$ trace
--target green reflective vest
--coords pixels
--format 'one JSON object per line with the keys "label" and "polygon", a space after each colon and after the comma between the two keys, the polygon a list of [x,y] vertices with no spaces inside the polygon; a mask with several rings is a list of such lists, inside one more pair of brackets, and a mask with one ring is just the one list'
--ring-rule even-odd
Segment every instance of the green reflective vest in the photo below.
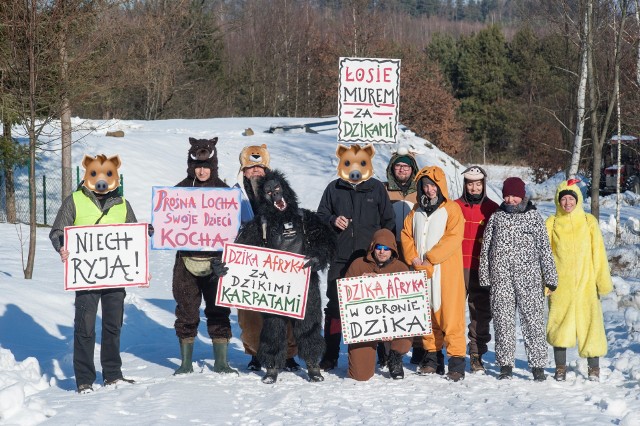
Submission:
{"label": "green reflective vest", "polygon": [[[103,213],[95,203],[80,190],[72,193],[76,211],[74,225],[94,225]],[[122,196],[122,202],[111,207],[108,212],[100,220],[99,224],[117,224],[126,222],[127,210],[125,199]]]}

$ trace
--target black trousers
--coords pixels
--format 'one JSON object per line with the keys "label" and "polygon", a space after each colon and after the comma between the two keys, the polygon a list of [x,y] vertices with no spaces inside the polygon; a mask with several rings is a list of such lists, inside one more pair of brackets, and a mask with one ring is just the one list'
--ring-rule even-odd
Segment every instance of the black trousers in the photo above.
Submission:
{"label": "black trousers", "polygon": [[75,301],[74,337],[74,351],[73,362],[77,385],[87,384],[92,385],[96,378],[96,371],[94,363],[94,352],[96,340],[96,333],[95,329],[98,305],[100,302],[102,307],[102,321],[101,352],[100,357],[103,379],[109,381],[122,378],[120,348],[120,335],[123,322],[124,300],[126,293],[124,288],[117,288],[113,289],[91,290],[77,291]]}

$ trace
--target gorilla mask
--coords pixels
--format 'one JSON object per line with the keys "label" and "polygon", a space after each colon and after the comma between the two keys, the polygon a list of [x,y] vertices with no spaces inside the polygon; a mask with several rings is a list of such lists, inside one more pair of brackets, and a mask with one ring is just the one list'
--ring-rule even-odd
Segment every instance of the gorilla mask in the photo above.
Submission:
{"label": "gorilla mask", "polygon": [[277,210],[282,211],[286,210],[287,206],[286,200],[284,196],[283,189],[281,183],[276,179],[270,179],[265,181],[264,186],[264,195],[266,200],[274,206]]}

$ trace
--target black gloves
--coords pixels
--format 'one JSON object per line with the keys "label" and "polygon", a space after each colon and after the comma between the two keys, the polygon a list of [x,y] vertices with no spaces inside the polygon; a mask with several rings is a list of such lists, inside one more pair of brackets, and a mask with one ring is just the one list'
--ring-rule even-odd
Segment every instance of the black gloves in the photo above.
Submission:
{"label": "black gloves", "polygon": [[321,267],[320,260],[316,257],[305,257],[305,262],[303,266],[305,268],[311,268],[311,271],[316,272],[321,269]]}
{"label": "black gloves", "polygon": [[154,228],[152,224],[148,224],[148,235],[149,237],[153,237],[154,233]]}
{"label": "black gloves", "polygon": [[228,267],[226,267],[226,263],[221,261],[223,260],[217,258],[215,258],[211,260],[211,267],[213,271],[213,274],[218,277],[222,277],[226,275],[228,271]]}

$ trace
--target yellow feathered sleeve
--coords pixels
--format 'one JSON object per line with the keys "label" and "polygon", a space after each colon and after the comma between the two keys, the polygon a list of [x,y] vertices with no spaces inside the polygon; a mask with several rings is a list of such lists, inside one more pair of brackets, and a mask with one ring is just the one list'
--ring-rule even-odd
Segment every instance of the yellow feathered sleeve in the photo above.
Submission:
{"label": "yellow feathered sleeve", "polygon": [[587,214],[587,220],[591,236],[594,272],[596,277],[596,285],[598,293],[601,296],[605,295],[612,291],[613,287],[604,241],[596,218],[592,214]]}

